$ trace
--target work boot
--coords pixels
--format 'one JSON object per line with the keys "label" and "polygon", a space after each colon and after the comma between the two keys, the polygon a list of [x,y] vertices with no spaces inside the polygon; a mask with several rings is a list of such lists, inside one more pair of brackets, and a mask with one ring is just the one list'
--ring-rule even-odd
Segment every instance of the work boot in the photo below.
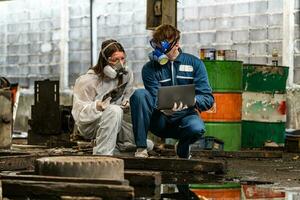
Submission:
{"label": "work boot", "polygon": [[136,152],[135,153],[135,157],[138,158],[145,158],[149,157],[148,152],[146,148],[137,148]]}

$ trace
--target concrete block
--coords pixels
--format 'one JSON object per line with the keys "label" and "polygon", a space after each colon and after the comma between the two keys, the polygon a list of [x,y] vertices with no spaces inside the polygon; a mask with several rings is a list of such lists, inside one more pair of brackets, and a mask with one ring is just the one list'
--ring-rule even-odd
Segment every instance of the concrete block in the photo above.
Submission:
{"label": "concrete block", "polygon": [[237,60],[242,61],[244,63],[250,63],[250,61],[249,57],[243,57],[237,56]]}
{"label": "concrete block", "polygon": [[7,56],[7,63],[10,64],[17,64],[19,60],[19,57],[17,56]]}
{"label": "concrete block", "polygon": [[189,20],[198,19],[199,15],[198,17],[198,9],[200,8],[196,7],[185,7],[184,9],[183,7],[183,12],[184,18],[185,20]]}
{"label": "concrete block", "polygon": [[29,30],[29,23],[19,23],[21,24],[16,24],[16,29],[15,27],[16,32],[25,33],[23,32],[28,32]]}
{"label": "concrete block", "polygon": [[27,64],[29,60],[27,55],[23,56],[20,55],[19,58],[19,64]]}
{"label": "concrete block", "polygon": [[17,45],[8,45],[7,48],[7,53],[11,55],[16,55],[18,51],[19,46]]}
{"label": "concrete block", "polygon": [[[2,65],[6,63],[6,56],[1,56],[0,54],[0,65]],[[0,66],[1,69],[2,67],[2,72],[5,71],[3,66]],[[4,74],[6,73],[2,73],[0,74]]]}
{"label": "concrete block", "polygon": [[70,23],[69,26],[70,24],[70,28],[79,27],[81,26],[81,18],[71,18],[69,22]]}
{"label": "concrete block", "polygon": [[294,0],[295,4],[294,5],[295,9],[300,9],[300,1],[298,0]]}
{"label": "concrete block", "polygon": [[55,53],[53,54],[52,55],[52,59],[51,63],[52,63],[56,64],[60,62],[60,54],[59,53]]}
{"label": "concrete block", "polygon": [[69,62],[80,62],[81,60],[81,53],[78,51],[75,52],[75,51],[71,52],[69,54]]}
{"label": "concrete block", "polygon": [[69,15],[74,17],[77,16],[81,16],[82,15],[81,10],[81,8],[79,7],[72,7],[72,5],[69,9]]}
{"label": "concrete block", "polygon": [[23,66],[19,67],[19,72],[21,76],[27,76],[30,72],[30,68],[29,67],[25,65],[26,66]]}
{"label": "concrete block", "polygon": [[249,39],[249,32],[248,30],[244,30],[242,31],[233,31],[232,34],[232,38],[233,42],[247,42]]}
{"label": "concrete block", "polygon": [[29,44],[21,44],[23,45],[19,45],[18,52],[18,54],[28,54],[29,52]]}
{"label": "concrete block", "polygon": [[267,45],[264,41],[263,43],[251,43],[250,46],[250,54],[254,56],[261,56],[259,57],[267,55]]}
{"label": "concrete block", "polygon": [[199,43],[199,35],[201,34],[197,33],[185,33],[181,34],[181,41],[183,44],[187,44],[190,45]]}
{"label": "concrete block", "polygon": [[81,62],[86,63],[91,63],[91,55],[89,51],[81,51]]}
{"label": "concrete block", "polygon": [[221,5],[216,5],[216,17],[230,17],[232,12],[232,5],[230,4],[223,4]]}
{"label": "concrete block", "polygon": [[90,38],[90,27],[85,27],[81,28],[81,39],[84,38]]}
{"label": "concrete block", "polygon": [[250,16],[243,16],[239,17],[234,17],[232,20],[232,27],[235,28],[247,28],[247,29],[249,28],[250,20]]}
{"label": "concrete block", "polygon": [[74,28],[70,30],[69,31],[69,36],[71,40],[81,39],[80,28]]}
{"label": "concrete block", "polygon": [[200,33],[200,44],[203,45],[211,45],[211,44],[216,42],[216,32],[209,32],[205,33]]}
{"label": "concrete block", "polygon": [[233,42],[232,41],[232,32],[230,31],[216,31],[216,42],[225,43]]}
{"label": "concrete block", "polygon": [[216,29],[218,30],[231,29],[232,25],[232,18],[226,17],[222,17],[224,18],[216,18]]}
{"label": "concrete block", "polygon": [[199,20],[187,20],[185,21],[184,21],[183,25],[182,30],[189,32],[190,31],[198,31],[199,29]]}
{"label": "concrete block", "polygon": [[266,57],[250,57],[250,63],[253,64],[267,64],[267,62],[268,62]]}
{"label": "concrete block", "polygon": [[[59,76],[60,72],[60,65],[56,64],[52,64],[49,66],[50,70],[50,74],[53,74],[55,76]],[[69,68],[70,70],[70,67]]]}
{"label": "concrete block", "polygon": [[283,23],[283,16],[281,12],[280,14],[276,14],[268,15],[268,22],[270,26],[281,26]]}
{"label": "concrete block", "polygon": [[59,42],[53,42],[51,43],[52,47],[52,52],[60,52],[60,46]]}
{"label": "concrete block", "polygon": [[294,29],[294,35],[295,39],[300,39],[300,27],[299,26],[295,26]]}
{"label": "concrete block", "polygon": [[7,31],[6,30],[7,24],[1,24],[0,22],[0,33],[5,33],[5,35]]}
{"label": "concrete block", "polygon": [[[126,37],[123,37],[118,39],[117,41],[120,42],[125,49],[125,52],[127,48],[132,48],[133,46],[136,47],[133,43],[134,38],[133,38],[130,36]],[[144,47],[143,45],[142,47]]]}
{"label": "concrete block", "polygon": [[29,50],[30,54],[36,54],[40,52],[40,44],[36,43],[30,43],[29,46]]}
{"label": "concrete block", "polygon": [[135,72],[133,73],[134,77],[134,84],[137,85],[143,85],[142,76],[140,72]]}
{"label": "concrete block", "polygon": [[200,7],[198,8],[199,16],[199,18],[206,18],[215,17],[216,12],[215,7],[216,6],[210,5],[212,6],[208,6]]}
{"label": "concrete block", "polygon": [[13,43],[17,43],[18,39],[18,35],[16,34],[8,34],[7,37],[8,43],[13,44]]}
{"label": "concrete block", "polygon": [[[181,8],[177,7],[177,21],[181,21],[184,20],[184,8]],[[143,17],[146,18],[146,17],[147,16]]]}
{"label": "concrete block", "polygon": [[243,44],[234,44],[232,45],[232,49],[237,51],[237,56],[240,57],[248,57],[249,55],[249,44],[247,43]]}
{"label": "concrete block", "polygon": [[[61,31],[59,30],[53,30],[52,32],[51,30],[52,36],[52,40],[57,41],[55,40],[60,40],[61,36]],[[73,28],[72,31],[74,31]]]}
{"label": "concrete block", "polygon": [[148,41],[147,37],[143,36],[135,36],[133,39],[133,46],[142,47],[148,46],[149,44],[149,39]]}
{"label": "concrete block", "polygon": [[119,12],[128,12],[132,11],[133,7],[135,7],[134,2],[132,1],[121,1],[119,4]]}
{"label": "concrete block", "polygon": [[126,26],[121,26],[120,29],[120,33],[119,31],[118,35],[123,35],[121,36],[126,35],[130,36],[134,34],[133,31],[133,26],[129,25],[130,26],[124,25]]}
{"label": "concrete block", "polygon": [[50,54],[43,54],[45,55],[40,55],[39,58],[39,63],[42,64],[50,64],[52,60],[52,55]]}
{"label": "concrete block", "polygon": [[80,50],[86,50],[90,51],[91,47],[91,44],[89,40],[85,40],[85,41],[80,42]]}
{"label": "concrete block", "polygon": [[32,10],[34,9],[30,10],[29,15],[29,17],[31,20],[40,19],[40,14],[41,14],[39,10]]}
{"label": "concrete block", "polygon": [[133,22],[133,13],[123,13],[125,14],[120,14],[119,18],[120,20],[120,24],[118,25],[125,26],[124,28],[126,28],[126,26],[131,25]]}
{"label": "concrete block", "polygon": [[212,30],[216,29],[216,20],[215,18],[213,19],[202,19],[198,21],[200,21],[199,24],[199,30]]}
{"label": "concrete block", "polygon": [[295,68],[294,71],[294,83],[296,84],[300,84],[300,68]]}
{"label": "concrete block", "polygon": [[294,14],[294,18],[295,22],[296,25],[300,25],[300,11],[296,11]]}
{"label": "concrete block", "polygon": [[32,64],[38,64],[39,62],[39,56],[37,55],[29,55],[29,63]]}
{"label": "concrete block", "polygon": [[299,55],[295,55],[294,58],[295,69],[298,68],[296,69],[300,69],[300,55],[298,54]]}
{"label": "concrete block", "polygon": [[250,34],[250,39],[251,41],[255,41],[266,40],[267,38],[268,33],[267,29],[263,28],[264,29],[251,29],[249,30]]}
{"label": "concrete block", "polygon": [[52,20],[52,29],[55,30],[60,29],[61,25],[61,21],[60,17],[53,17]]}
{"label": "concrete block", "polygon": [[42,43],[41,46],[41,52],[43,53],[47,53],[51,51],[52,49],[52,44],[50,43]]}
{"label": "concrete block", "polygon": [[249,14],[249,3],[234,3],[236,4],[232,4],[232,13],[234,16],[237,15],[242,15]]}
{"label": "concrete block", "polygon": [[132,22],[130,23],[146,23],[146,12],[143,10],[139,11],[136,11],[134,12],[132,18]]}
{"label": "concrete block", "polygon": [[197,45],[186,45],[183,47],[183,51],[186,53],[188,53],[193,55],[199,58],[199,46]]}
{"label": "concrete block", "polygon": [[0,55],[5,55],[6,53],[6,46],[4,45],[0,45]]}
{"label": "concrete block", "polygon": [[90,16],[85,16],[81,17],[81,25],[84,26],[90,26]]}
{"label": "concrete block", "polygon": [[105,18],[106,20],[105,24],[108,26],[116,26],[120,24],[120,15],[116,14],[113,14],[109,15]]}
{"label": "concrete block", "polygon": [[135,60],[144,60],[148,59],[148,52],[143,48],[135,48],[134,52],[135,56]]}
{"label": "concrete block", "polygon": [[79,62],[75,62],[71,61],[70,63],[69,61],[69,74],[79,74],[80,72],[80,63]]}
{"label": "concrete block", "polygon": [[40,75],[45,75],[46,76],[50,74],[50,69],[49,65],[44,65],[39,67]]}
{"label": "concrete block", "polygon": [[52,22],[50,21],[40,21],[39,24],[40,29],[38,30],[46,31],[50,31],[52,28]]}
{"label": "concrete block", "polygon": [[254,16],[250,16],[250,26],[255,27],[264,27],[268,26],[268,15],[252,15]]}
{"label": "concrete block", "polygon": [[11,77],[11,76],[16,74],[16,71],[17,67],[15,66],[8,66],[7,68],[6,66],[6,71],[7,75]]}
{"label": "concrete block", "polygon": [[277,49],[279,55],[282,55],[282,42],[277,42],[279,41],[275,42],[269,41],[267,45],[268,48],[267,49],[268,55],[271,56],[272,56],[272,53],[273,49]]}
{"label": "concrete block", "polygon": [[269,28],[268,33],[268,39],[271,40],[278,40],[283,38],[283,35],[282,28]]}
{"label": "concrete block", "polygon": [[300,40],[296,40],[295,43],[294,49],[294,53],[300,54]]}
{"label": "concrete block", "polygon": [[273,13],[283,12],[283,1],[281,0],[269,0],[268,3],[268,12]]}
{"label": "concrete block", "polygon": [[27,33],[21,33],[19,34],[18,35],[18,43],[28,43],[28,40],[29,38]]}
{"label": "concrete block", "polygon": [[134,24],[133,27],[133,32],[136,34],[146,34],[147,32],[145,28],[145,24],[140,23],[138,24]]}
{"label": "concrete block", "polygon": [[29,38],[28,36],[30,43],[35,42],[39,42],[40,40],[40,34],[37,32],[33,32],[28,34]]}
{"label": "concrete block", "polygon": [[250,2],[249,5],[250,9],[250,13],[261,14],[266,13],[268,9],[268,1],[253,1],[255,2]]}
{"label": "concrete block", "polygon": [[52,33],[50,32],[42,32],[44,33],[40,33],[40,40],[43,42],[47,42],[52,40]]}

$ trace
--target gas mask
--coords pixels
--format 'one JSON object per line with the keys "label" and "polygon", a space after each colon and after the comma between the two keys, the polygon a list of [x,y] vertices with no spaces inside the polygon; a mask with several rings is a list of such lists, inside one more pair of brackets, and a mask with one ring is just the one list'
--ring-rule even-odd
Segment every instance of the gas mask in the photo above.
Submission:
{"label": "gas mask", "polygon": [[114,66],[108,65],[105,66],[103,70],[104,74],[109,77],[109,78],[114,79],[120,76],[124,75],[128,73],[128,68],[125,64],[124,66],[119,60]]}
{"label": "gas mask", "polygon": [[150,40],[150,44],[154,51],[150,52],[149,55],[148,54],[150,60],[154,60],[158,62],[161,65],[163,65],[167,63],[169,59],[168,58],[166,54],[167,53],[173,48],[176,43],[177,43],[178,39],[177,38],[172,42],[170,43],[166,40],[161,41],[158,45],[153,39]]}

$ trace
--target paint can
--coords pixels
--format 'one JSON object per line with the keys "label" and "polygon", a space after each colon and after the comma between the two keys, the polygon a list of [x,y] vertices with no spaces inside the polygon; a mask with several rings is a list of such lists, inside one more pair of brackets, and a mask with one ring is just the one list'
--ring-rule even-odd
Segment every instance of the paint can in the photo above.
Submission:
{"label": "paint can", "polygon": [[215,60],[216,58],[216,50],[213,48],[201,48],[200,51],[200,59],[205,60]]}
{"label": "paint can", "polygon": [[237,60],[237,51],[235,50],[224,50],[224,59],[227,60]]}
{"label": "paint can", "polygon": [[225,58],[225,50],[217,50],[216,53],[216,60],[224,60]]}

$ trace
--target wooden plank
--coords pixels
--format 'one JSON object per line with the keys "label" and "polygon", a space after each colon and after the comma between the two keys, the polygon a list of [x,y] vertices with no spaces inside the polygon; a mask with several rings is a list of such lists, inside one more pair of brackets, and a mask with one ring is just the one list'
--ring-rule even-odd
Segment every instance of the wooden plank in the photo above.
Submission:
{"label": "wooden plank", "polygon": [[203,150],[195,151],[195,150],[191,152],[192,156],[192,158],[214,157],[218,157],[235,158],[282,158],[283,152],[281,151],[264,151],[260,150],[238,151],[219,151]]}
{"label": "wooden plank", "polygon": [[101,197],[105,199],[133,199],[134,195],[134,190],[131,186],[117,185],[98,184],[80,183],[56,182],[48,181],[40,181],[18,180],[2,180],[2,188],[3,196],[8,198],[21,197],[44,197],[48,197],[71,196],[84,196]]}
{"label": "wooden plank", "polygon": [[124,175],[125,179],[129,180],[131,186],[157,186],[161,184],[161,173],[156,171],[150,171],[132,170],[125,170]]}
{"label": "wooden plank", "polygon": [[112,180],[96,178],[94,179],[89,178],[69,177],[48,176],[46,176],[33,174],[27,175],[16,175],[8,174],[10,175],[0,174],[0,178],[3,180],[23,180],[38,181],[42,181],[61,182],[80,183],[91,183],[100,184],[119,185],[129,185],[129,181],[127,180]]}
{"label": "wooden plank", "polygon": [[190,172],[173,172],[163,171],[162,173],[161,171],[162,179],[162,184],[189,184],[196,183],[194,184],[206,183],[206,184],[210,182],[215,183],[223,181],[223,175],[209,174],[198,173]]}
{"label": "wooden plank", "polygon": [[[208,157],[212,158],[217,157],[236,158],[282,158],[283,152],[281,151],[260,150],[253,150],[233,151],[224,151],[204,150],[195,150],[191,150],[192,159],[195,158],[199,158]],[[165,148],[163,149],[157,149],[157,153],[161,156],[165,156],[170,157],[176,156],[174,150],[175,149]]]}
{"label": "wooden plank", "polygon": [[219,174],[221,174],[225,173],[226,169],[226,162],[224,161],[208,160],[185,159],[175,158],[141,158],[125,157],[121,157],[124,161],[124,165],[125,169],[149,170],[160,171],[173,171],[180,172],[184,171],[195,172],[207,173],[212,172]]}

